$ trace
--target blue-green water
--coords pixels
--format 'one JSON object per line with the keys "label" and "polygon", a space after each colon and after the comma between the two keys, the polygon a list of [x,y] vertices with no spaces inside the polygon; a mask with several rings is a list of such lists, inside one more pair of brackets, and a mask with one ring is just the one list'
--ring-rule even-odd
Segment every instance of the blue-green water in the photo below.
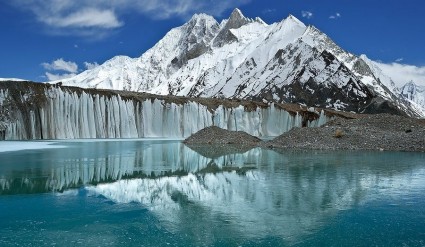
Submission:
{"label": "blue-green water", "polygon": [[[42,149],[0,152],[0,246],[425,246],[425,153],[380,152],[277,152],[269,150],[255,149],[233,153],[232,149],[218,150],[202,147],[186,147],[178,141],[150,140],[59,142],[47,146],[58,148],[45,149],[46,143],[29,143]],[[17,147],[29,144],[2,142],[0,150],[9,144]]]}

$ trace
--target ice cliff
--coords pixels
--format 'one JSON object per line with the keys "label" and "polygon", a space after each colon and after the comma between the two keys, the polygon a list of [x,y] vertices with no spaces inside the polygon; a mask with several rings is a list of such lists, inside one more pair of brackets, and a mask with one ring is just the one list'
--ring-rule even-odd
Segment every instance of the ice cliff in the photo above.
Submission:
{"label": "ice cliff", "polygon": [[200,99],[192,99],[179,97],[159,96],[130,92],[122,92],[103,90],[83,89],[46,84],[41,84],[29,82],[0,82],[0,139],[7,140],[48,139],[101,138],[136,138],[151,137],[184,138],[208,126],[215,126],[230,130],[244,131],[255,136],[278,136],[294,127],[309,126],[320,126],[329,119],[324,112],[319,113],[312,108],[308,111],[299,107],[297,111],[292,110],[288,111],[279,104],[269,104],[248,102],[236,100]]}

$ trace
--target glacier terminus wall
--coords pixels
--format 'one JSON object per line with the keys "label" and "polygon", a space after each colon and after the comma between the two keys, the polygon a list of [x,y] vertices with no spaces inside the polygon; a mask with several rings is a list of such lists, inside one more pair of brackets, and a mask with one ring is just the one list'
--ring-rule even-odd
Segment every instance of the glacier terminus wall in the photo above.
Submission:
{"label": "glacier terminus wall", "polygon": [[275,104],[252,104],[248,107],[246,102],[237,103],[226,100],[210,99],[193,99],[177,97],[157,96],[135,93],[100,90],[92,90],[26,82],[5,82],[0,85],[0,139],[7,140],[51,139],[110,138],[140,138],[151,137],[174,138],[184,138],[206,127],[214,125],[229,130],[243,131],[256,136],[277,136],[295,127],[307,127],[320,126],[329,120],[322,110],[321,114],[313,110],[296,112],[292,111],[287,111]]}

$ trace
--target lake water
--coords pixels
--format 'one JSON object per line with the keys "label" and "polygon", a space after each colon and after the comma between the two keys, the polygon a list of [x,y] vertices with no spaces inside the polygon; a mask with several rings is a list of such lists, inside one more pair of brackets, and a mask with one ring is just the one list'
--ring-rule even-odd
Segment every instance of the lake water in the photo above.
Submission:
{"label": "lake water", "polygon": [[235,147],[222,149],[201,147],[187,147],[179,141],[165,140],[128,140],[39,142],[0,142],[0,155],[0,246],[425,246],[425,153],[386,152],[308,151],[278,152],[260,149],[245,150]]}

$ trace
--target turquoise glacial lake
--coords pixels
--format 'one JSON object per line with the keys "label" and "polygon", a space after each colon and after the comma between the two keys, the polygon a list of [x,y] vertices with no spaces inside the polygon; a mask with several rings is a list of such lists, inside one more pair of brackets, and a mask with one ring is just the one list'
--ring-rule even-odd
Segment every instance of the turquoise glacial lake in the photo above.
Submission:
{"label": "turquoise glacial lake", "polygon": [[276,151],[257,148],[249,150],[238,148],[187,147],[178,140],[85,140],[46,142],[0,142],[0,246],[228,246],[425,246],[425,153],[389,152],[307,151]]}

